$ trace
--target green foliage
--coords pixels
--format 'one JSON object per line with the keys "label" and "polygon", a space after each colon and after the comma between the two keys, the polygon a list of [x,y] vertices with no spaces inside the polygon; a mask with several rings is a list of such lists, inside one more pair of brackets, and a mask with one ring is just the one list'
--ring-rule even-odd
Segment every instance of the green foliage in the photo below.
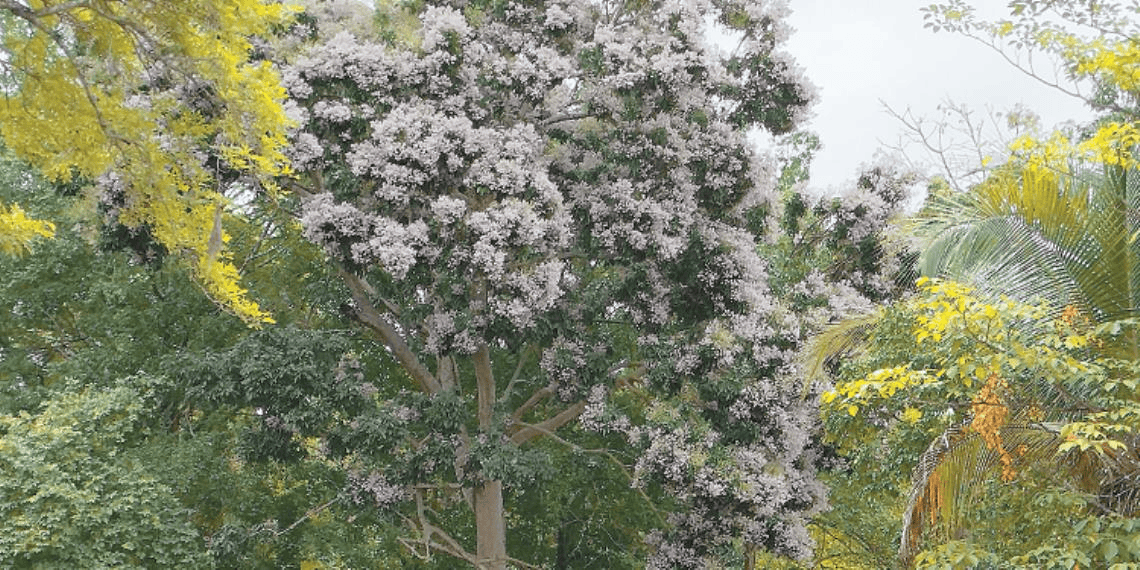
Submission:
{"label": "green foliage", "polygon": [[[605,452],[589,450],[585,447],[568,447],[552,442],[543,444],[559,471],[538,485],[520,486],[508,496],[509,511],[527,515],[509,518],[508,523],[512,531],[508,535],[510,549],[527,559],[555,568],[606,569],[640,569],[649,554],[641,536],[660,525],[660,514],[640,491],[631,487],[629,475],[620,464]],[[599,441],[587,434],[574,434],[588,447],[597,450],[613,447],[613,442]]]}
{"label": "green foliage", "polygon": [[[961,33],[1002,52],[1015,66],[1045,52],[1074,84],[1093,82],[1096,96],[1086,99],[1106,115],[1080,139],[1056,134],[1043,141],[1026,136],[1012,144],[1013,160],[992,171],[981,164],[987,179],[965,192],[952,192],[943,185],[932,185],[927,203],[912,227],[926,241],[920,265],[926,275],[968,282],[977,292],[949,283],[926,289],[921,297],[886,308],[878,318],[850,324],[820,338],[835,347],[838,390],[825,396],[827,431],[846,461],[841,498],[869,497],[888,513],[903,504],[901,564],[933,568],[1123,568],[1135,565],[1129,545],[1135,540],[1135,481],[1137,338],[1134,323],[1138,300],[1136,223],[1130,215],[1140,191],[1136,169],[1136,5],[1059,1],[1012,1],[1010,18],[984,22],[965,1],[953,0],[924,7],[928,27]],[[840,529],[866,531],[857,515],[862,506],[839,503],[830,521]]]}
{"label": "green foliage", "polygon": [[73,387],[70,393],[53,398],[37,412],[0,417],[0,564],[16,568],[207,568],[211,566],[201,537],[189,522],[190,511],[179,503],[172,489],[155,476],[145,461],[146,400],[136,386],[149,383],[145,378],[135,378],[110,388]]}
{"label": "green foliage", "polygon": [[[27,193],[38,180],[18,163],[8,162],[0,174],[13,183],[0,186],[0,199],[26,192],[28,211],[63,222],[56,238],[38,245],[35,255],[0,258],[0,341],[0,418],[11,427],[4,436],[22,445],[20,464],[3,464],[5,522],[14,525],[25,519],[9,515],[22,509],[44,523],[4,534],[14,542],[32,534],[47,545],[25,540],[0,565],[20,567],[277,568],[318,561],[329,567],[403,567],[387,520],[360,506],[346,507],[340,500],[347,486],[345,469],[314,454],[313,441],[267,427],[255,408],[287,409],[287,421],[303,424],[312,433],[343,418],[336,409],[358,412],[373,402],[351,384],[334,382],[341,356],[364,348],[344,331],[319,332],[302,328],[337,322],[341,292],[329,289],[327,269],[272,203],[254,202],[245,212],[245,223],[235,225],[231,245],[264,305],[290,325],[252,335],[245,325],[207,300],[185,270],[168,262],[138,263],[129,249],[100,247],[95,222],[74,203],[84,198],[38,186],[40,192]],[[48,482],[76,496],[32,502],[35,512],[19,503]],[[265,433],[270,431],[293,455],[267,452]],[[90,410],[105,398],[128,412],[100,414]],[[112,508],[100,505],[83,491],[116,498]],[[36,429],[51,423],[52,439],[35,439]],[[359,371],[373,377],[380,373],[366,362]],[[358,371],[346,362],[349,377]],[[6,446],[0,463],[10,457]]]}
{"label": "green foliage", "polygon": [[970,542],[962,541],[950,541],[939,545],[935,549],[920,553],[915,561],[915,567],[926,570],[996,570],[998,560],[993,554]]}
{"label": "green foliage", "polygon": [[[850,462],[851,471],[862,477],[913,472],[912,483],[886,477],[888,505],[892,486],[897,501],[910,486],[902,527],[904,560],[917,553],[916,564],[937,567],[970,567],[990,558],[1003,564],[1025,554],[1024,545],[1058,544],[1070,526],[1089,517],[1111,524],[1099,512],[1131,517],[1137,490],[1129,477],[1135,463],[1125,451],[1136,429],[1135,362],[1116,358],[1096,348],[1113,344],[1112,331],[1123,334],[1127,327],[1093,327],[1070,307],[1056,320],[1049,305],[1028,305],[1007,299],[985,300],[957,283],[925,283],[922,295],[888,309],[867,340],[868,350],[844,365],[837,389],[824,395],[827,431]],[[1059,502],[1032,499],[1054,496],[1067,485],[1082,491],[1088,498],[1061,512]],[[1075,540],[1090,557],[1089,541]],[[918,543],[931,547],[919,553]],[[993,518],[993,511],[1010,514]],[[968,541],[956,537],[968,532]]]}
{"label": "green foliage", "polygon": [[808,166],[817,144],[812,137],[793,137],[791,151],[795,153],[785,159],[780,180],[783,193],[776,227],[770,229],[773,243],[762,246],[771,266],[770,284],[774,292],[790,303],[791,310],[801,312],[835,302],[834,285],[844,283],[866,299],[877,302],[896,297],[911,288],[917,255],[890,224],[901,208],[915,175],[892,166],[883,165],[868,167],[861,172],[855,187],[834,198],[813,200],[796,184],[806,179]]}
{"label": "green foliage", "polygon": [[39,215],[49,216],[61,223],[56,239],[41,243],[35,255],[20,258],[0,257],[0,306],[6,318],[0,320],[0,378],[7,380],[0,387],[0,413],[35,409],[41,399],[61,388],[66,378],[86,384],[109,384],[124,376],[141,371],[155,372],[162,354],[181,348],[214,346],[241,333],[243,327],[202,298],[201,292],[183,272],[171,267],[137,265],[126,252],[100,250],[92,246],[94,222],[84,210],[81,197],[70,197],[54,192],[21,164],[8,158],[0,169],[0,201],[26,194],[25,203]]}

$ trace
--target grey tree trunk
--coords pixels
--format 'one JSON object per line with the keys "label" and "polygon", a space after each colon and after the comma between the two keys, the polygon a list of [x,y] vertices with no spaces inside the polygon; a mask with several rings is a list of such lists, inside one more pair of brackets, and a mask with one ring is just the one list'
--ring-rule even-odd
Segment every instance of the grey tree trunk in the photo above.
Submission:
{"label": "grey tree trunk", "polygon": [[505,518],[501,481],[489,481],[474,490],[475,513],[477,533],[477,569],[482,570],[506,570],[508,557],[506,551]]}
{"label": "grey tree trunk", "polygon": [[[505,520],[501,481],[487,481],[474,490],[474,505],[477,535],[477,569],[482,570],[506,570],[508,560],[506,551]],[[492,369],[489,350],[486,345],[481,345],[473,357],[477,382],[477,396],[479,429],[486,431],[492,427],[494,405],[496,396],[495,381]]]}

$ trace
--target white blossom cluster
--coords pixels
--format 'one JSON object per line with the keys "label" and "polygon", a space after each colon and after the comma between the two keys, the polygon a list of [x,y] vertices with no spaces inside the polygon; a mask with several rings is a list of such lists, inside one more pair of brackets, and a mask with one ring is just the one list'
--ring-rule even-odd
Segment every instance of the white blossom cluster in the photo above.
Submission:
{"label": "white blossom cluster", "polygon": [[[809,310],[803,320],[811,326],[817,327],[836,322],[853,315],[864,314],[874,309],[875,304],[846,281],[828,281],[819,270],[812,270],[805,278],[793,287],[792,294],[808,298],[822,298],[828,300],[826,305]],[[886,281],[881,276],[879,281]]]}
{"label": "white blossom cluster", "polygon": [[[659,547],[649,567],[684,567],[683,562],[699,550],[685,547],[686,541],[716,541],[743,532],[755,544],[767,545],[788,555],[801,558],[809,554],[813,543],[802,527],[804,518],[824,507],[826,490],[810,468],[809,435],[814,420],[812,407],[806,404],[788,405],[797,386],[789,381],[781,390],[773,382],[750,382],[731,404],[729,412],[736,421],[750,422],[760,427],[761,435],[750,443],[726,441],[716,430],[695,430],[690,426],[626,427],[625,431],[646,444],[633,472],[638,486],[654,481],[694,505],[694,510],[670,517],[680,540],[666,541],[662,535],[657,537]],[[711,521],[701,509],[719,509]]]}
{"label": "white blossom cluster", "polygon": [[548,347],[544,348],[540,356],[539,365],[547,382],[547,387],[553,389],[562,401],[570,401],[587,395],[588,403],[596,407],[594,413],[600,413],[603,400],[608,391],[604,385],[598,384],[590,386],[585,382],[595,379],[593,374],[588,373],[590,369],[606,359],[606,346],[600,343],[588,344],[582,340],[559,336],[551,341]]}
{"label": "white blossom cluster", "polygon": [[366,501],[370,502],[379,508],[386,508],[405,500],[409,493],[408,489],[403,486],[390,484],[382,473],[376,471],[372,471],[366,474],[358,472],[350,472],[348,478],[348,488],[351,500],[356,504],[360,504]]}
{"label": "white blossom cluster", "polygon": [[[832,260],[828,267],[814,267],[793,284],[787,294],[798,302],[811,308],[802,314],[801,321],[806,331],[817,330],[821,326],[873,310],[881,302],[901,295],[914,279],[906,274],[912,269],[915,247],[892,221],[903,209],[911,187],[916,181],[915,174],[888,162],[881,162],[871,166],[866,166],[854,187],[834,198],[821,200],[812,207],[814,235],[794,235],[800,247],[815,241],[817,248],[824,248]],[[801,252],[801,255],[819,255],[819,249],[814,252]]]}

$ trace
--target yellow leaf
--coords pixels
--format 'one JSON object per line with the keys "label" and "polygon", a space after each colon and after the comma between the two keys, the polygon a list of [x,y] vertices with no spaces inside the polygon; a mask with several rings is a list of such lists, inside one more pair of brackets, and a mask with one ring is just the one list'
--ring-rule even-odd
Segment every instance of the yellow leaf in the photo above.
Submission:
{"label": "yellow leaf", "polygon": [[38,237],[50,238],[54,236],[54,225],[49,222],[29,218],[19,206],[13,205],[8,209],[0,202],[0,253],[19,255],[29,251],[32,241]]}
{"label": "yellow leaf", "polygon": [[[288,22],[295,9],[266,0],[119,0],[115,2],[31,2],[26,26],[0,26],[0,52],[6,67],[36,81],[18,81],[5,90],[0,108],[0,135],[5,147],[53,180],[67,181],[76,176],[93,178],[113,171],[124,195],[118,222],[130,227],[150,226],[155,240],[190,265],[213,300],[252,323],[267,321],[238,286],[236,271],[227,270],[225,240],[212,239],[217,184],[202,157],[208,154],[231,159],[227,167],[238,169],[261,183],[288,171],[284,89],[271,63],[251,60],[252,39]],[[25,252],[32,238],[51,235],[51,225],[0,209],[0,252]],[[139,85],[155,85],[150,74],[159,67],[170,77],[184,78],[207,96],[212,112],[200,113],[172,87],[148,89],[140,105]],[[60,38],[83,38],[82,62],[60,42]],[[219,268],[197,267],[202,256],[219,258]],[[48,14],[38,14],[36,5],[52,7]]]}
{"label": "yellow leaf", "polygon": [[904,411],[902,415],[903,421],[909,424],[914,424],[921,419],[922,415],[923,415],[921,411],[915,408],[911,407],[907,407]]}

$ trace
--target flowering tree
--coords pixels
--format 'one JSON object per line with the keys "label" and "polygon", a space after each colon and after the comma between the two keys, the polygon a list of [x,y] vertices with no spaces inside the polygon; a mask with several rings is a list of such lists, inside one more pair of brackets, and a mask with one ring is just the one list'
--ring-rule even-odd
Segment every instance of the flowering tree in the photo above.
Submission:
{"label": "flowering tree", "polygon": [[[1069,151],[1072,156],[1109,166],[1136,168],[1134,149],[1140,138],[1140,125],[1137,121],[1140,86],[1137,70],[1140,65],[1140,51],[1136,39],[1140,31],[1137,21],[1140,9],[1135,3],[1105,3],[1070,0],[1016,0],[1009,3],[1010,17],[992,21],[979,18],[974,8],[963,0],[944,2],[923,9],[926,26],[936,31],[945,30],[964,35],[992,48],[1014,67],[1045,84],[1083,101],[1103,115],[1093,132]],[[1032,132],[1015,146],[1015,151],[1035,146]]]}
{"label": "flowering tree", "polygon": [[[279,3],[247,0],[229,2],[105,0],[5,0],[0,3],[0,130],[4,145],[51,180],[64,183],[101,179],[100,196],[110,219],[136,235],[146,234],[162,249],[185,259],[214,301],[253,324],[273,320],[246,296],[224,244],[228,237],[222,229],[226,202],[216,172],[226,168],[263,181],[288,171],[283,153],[286,121],[281,108],[282,92],[276,71],[268,61],[251,61],[252,37],[265,34],[287,21],[291,12]],[[0,205],[0,252],[17,253],[25,251],[33,238],[53,234],[51,223],[29,219],[18,206]]]}
{"label": "flowering tree", "polygon": [[[903,563],[927,567],[974,558],[1010,559],[1012,567],[1059,567],[1071,556],[1083,566],[1100,567],[1136,562],[1137,550],[1126,547],[1135,540],[1135,455],[1136,361],[1111,355],[1112,346],[1130,337],[1135,320],[1098,326],[1072,304],[1058,314],[1049,304],[1025,304],[1006,297],[988,299],[966,285],[921,278],[918,296],[890,306],[868,336],[869,349],[845,362],[835,390],[823,394],[825,421],[831,437],[859,470],[870,471],[876,463],[900,473],[914,470],[905,501],[899,553]],[[1014,507],[997,511],[992,504]]]}
{"label": "flowering tree", "polygon": [[[759,547],[798,556],[811,550],[802,518],[819,506],[821,494],[807,451],[812,414],[791,374],[796,319],[771,296],[750,223],[772,209],[773,168],[746,139],[750,128],[784,134],[797,124],[813,95],[779,47],[787,36],[782,2],[694,1],[680,2],[437,2],[422,9],[381,7],[382,40],[369,43],[344,32],[313,47],[284,71],[298,128],[293,135],[294,189],[305,196],[300,215],[306,234],[335,260],[352,299],[346,308],[381,340],[419,393],[393,398],[383,420],[347,424],[341,445],[345,460],[358,462],[357,490],[383,505],[415,503],[408,548],[445,552],[479,567],[505,568],[508,561],[504,490],[533,480],[546,459],[533,444],[541,439],[570,445],[580,429],[619,435],[633,455],[627,473],[648,500],[658,490],[672,497],[665,525],[648,539],[655,545],[651,567],[698,567],[710,559]],[[465,497],[475,514],[475,552],[432,514],[447,496]],[[713,25],[728,34],[736,48],[724,53],[707,39]]]}

